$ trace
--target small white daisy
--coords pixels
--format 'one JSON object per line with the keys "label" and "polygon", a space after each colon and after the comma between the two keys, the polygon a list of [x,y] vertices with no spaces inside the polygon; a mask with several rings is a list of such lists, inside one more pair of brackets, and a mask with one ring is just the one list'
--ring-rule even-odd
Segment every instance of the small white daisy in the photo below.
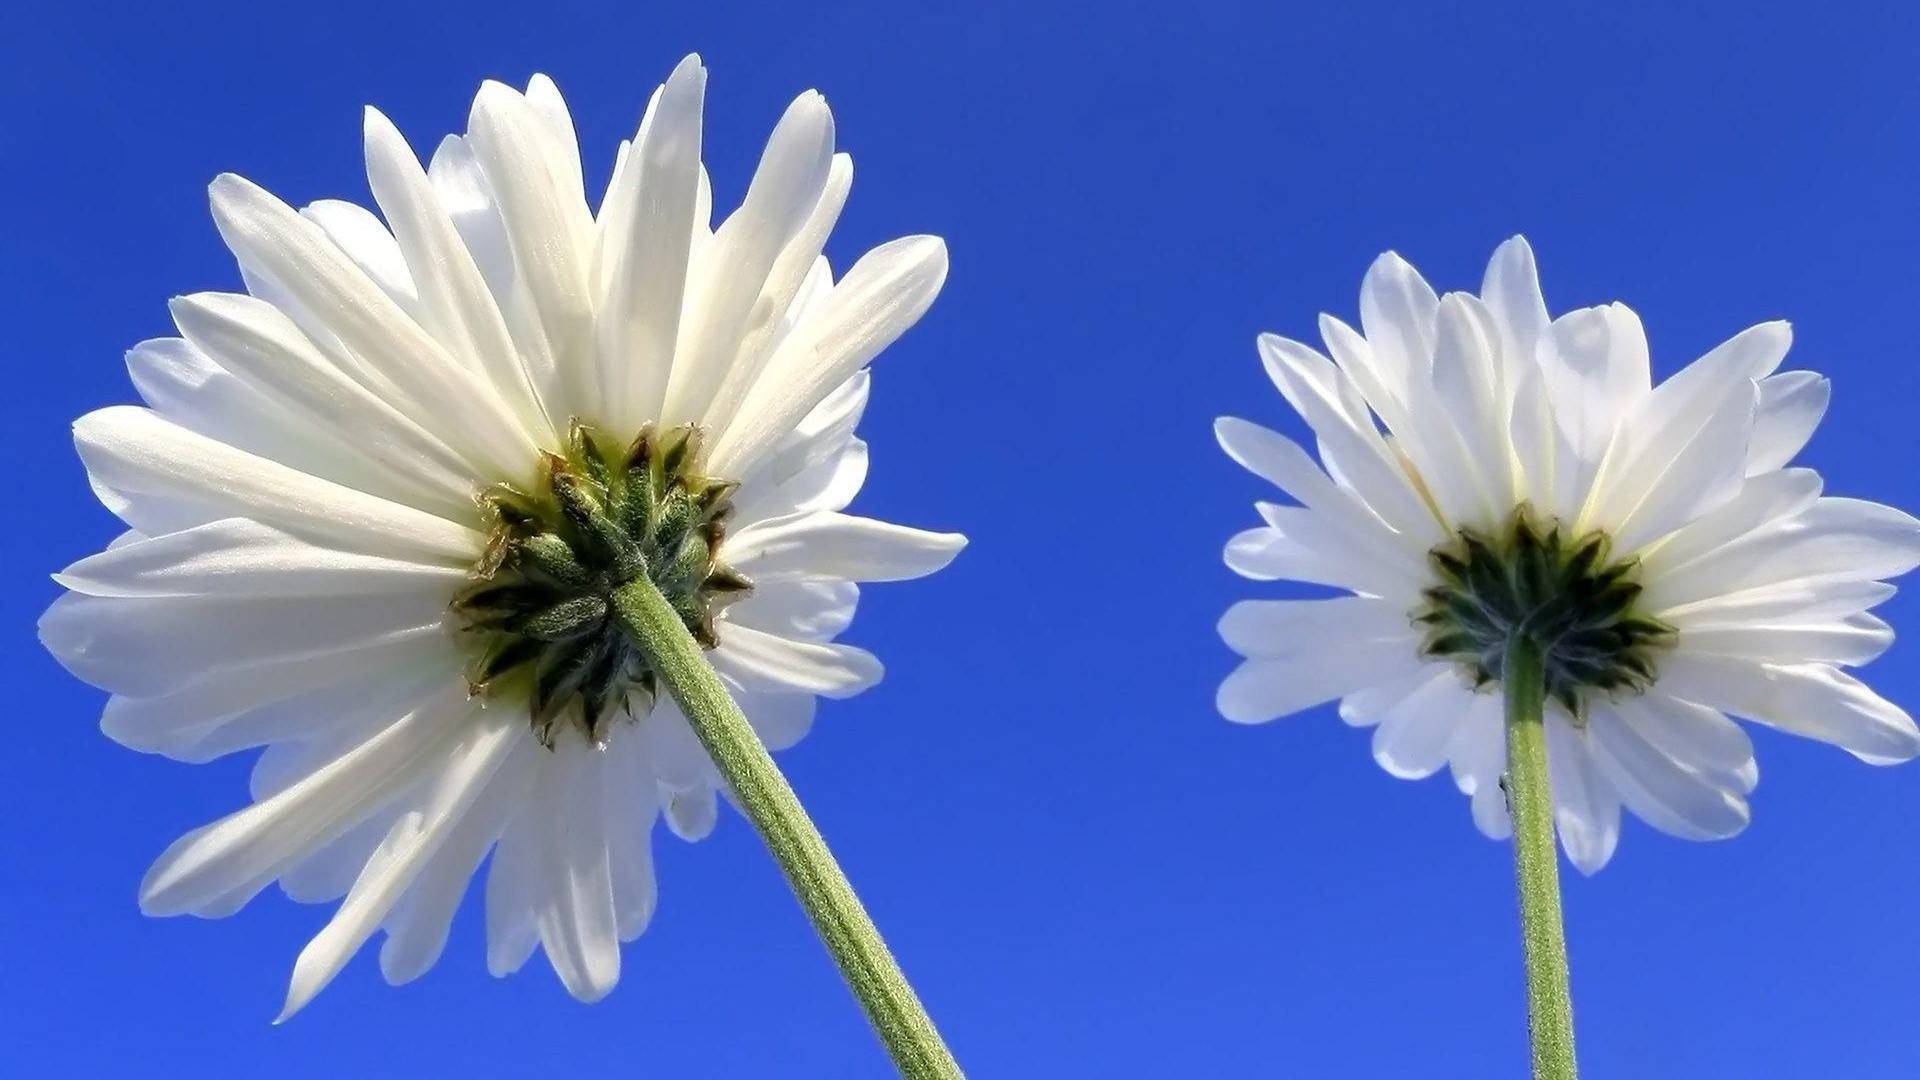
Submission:
{"label": "small white daisy", "polygon": [[1328,315],[1319,322],[1328,353],[1269,334],[1258,342],[1268,374],[1318,438],[1319,462],[1284,436],[1234,417],[1217,421],[1218,441],[1238,463],[1289,492],[1298,505],[1258,504],[1265,523],[1228,543],[1225,562],[1245,578],[1313,583],[1350,594],[1327,599],[1241,601],[1220,621],[1221,636],[1245,661],[1219,687],[1218,708],[1231,721],[1258,724],[1335,698],[1347,723],[1373,727],[1373,755],[1391,775],[1420,779],[1448,766],[1484,834],[1503,839],[1512,829],[1499,781],[1506,765],[1500,681],[1503,643],[1524,625],[1546,648],[1548,758],[1555,819],[1565,852],[1582,872],[1596,872],[1615,851],[1622,806],[1662,831],[1692,839],[1725,838],[1745,827],[1757,772],[1749,739],[1729,714],[1834,744],[1873,764],[1906,761],[1920,751],[1920,732],[1908,715],[1845,672],[1887,649],[1893,630],[1868,611],[1895,591],[1885,580],[1920,565],[1920,521],[1881,504],[1822,495],[1819,475],[1790,466],[1827,406],[1828,381],[1812,372],[1777,372],[1792,339],[1785,322],[1753,326],[1654,387],[1640,320],[1619,303],[1548,317],[1528,244],[1515,237],[1494,253],[1480,294],[1436,295],[1409,264],[1391,253],[1376,261],[1361,288],[1361,332]]}
{"label": "small white daisy", "polygon": [[821,252],[852,182],[823,97],[801,94],[775,127],[741,207],[715,229],[701,154],[705,69],[689,56],[655,94],[596,211],[588,204],[570,114],[551,81],[536,75],[524,93],[490,82],[475,97],[466,135],[445,138],[426,169],[382,114],[366,111],[366,171],[381,214],[332,200],[296,211],[236,175],[211,184],[213,218],[239,263],[248,294],[200,293],[172,302],[179,336],[140,343],[127,359],[146,406],[102,408],[74,425],[78,447],[98,495],[131,531],[57,577],[69,589],[41,619],[42,641],[76,675],[111,692],[102,728],[123,745],[195,763],[258,746],[250,807],[184,836],[156,861],[140,890],[148,914],[229,915],[275,880],[298,901],[345,900],[297,960],[283,1017],[306,1004],[378,929],[387,980],[413,980],[436,962],[464,887],[491,850],[485,897],[489,970],[509,974],[540,946],[572,995],[595,1001],[618,980],[621,942],[640,935],[656,905],[649,839],[657,816],[690,841],[714,828],[720,777],[648,662],[608,614],[610,592],[643,573],[679,611],[766,745],[784,749],[807,734],[818,696],[851,696],[882,676],[872,654],[833,641],[854,616],[858,582],[909,579],[944,567],[965,540],[843,514],[867,475],[867,446],[852,434],[868,398],[867,363],[926,311],[947,275],[944,243],[925,235],[881,245],[835,281]]}

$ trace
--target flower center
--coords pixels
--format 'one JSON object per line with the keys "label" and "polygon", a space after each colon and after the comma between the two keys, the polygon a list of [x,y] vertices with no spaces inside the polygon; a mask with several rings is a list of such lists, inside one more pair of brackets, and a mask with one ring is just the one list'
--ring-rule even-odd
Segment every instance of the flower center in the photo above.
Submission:
{"label": "flower center", "polygon": [[1424,591],[1426,604],[1415,612],[1415,621],[1426,628],[1423,654],[1457,663],[1477,687],[1501,680],[1507,642],[1519,633],[1532,636],[1543,654],[1547,694],[1579,722],[1589,695],[1642,691],[1654,681],[1656,653],[1673,642],[1673,628],[1635,610],[1642,588],[1635,580],[1636,560],[1609,561],[1609,539],[1598,531],[1570,540],[1557,524],[1543,530],[1523,507],[1502,534],[1486,536],[1465,529],[1429,554],[1438,582]]}
{"label": "flower center", "polygon": [[469,679],[473,692],[495,699],[525,700],[536,737],[550,748],[556,722],[577,721],[591,742],[601,742],[603,722],[616,710],[649,709],[659,689],[653,662],[613,616],[614,592],[644,577],[663,594],[698,641],[710,649],[717,643],[714,618],[719,609],[751,588],[749,581],[720,562],[717,555],[735,484],[699,475],[701,431],[692,425],[661,431],[645,429],[628,445],[574,422],[564,455],[545,454],[537,491],[497,484],[478,495],[491,527],[487,546],[468,586],[451,603],[474,647]]}

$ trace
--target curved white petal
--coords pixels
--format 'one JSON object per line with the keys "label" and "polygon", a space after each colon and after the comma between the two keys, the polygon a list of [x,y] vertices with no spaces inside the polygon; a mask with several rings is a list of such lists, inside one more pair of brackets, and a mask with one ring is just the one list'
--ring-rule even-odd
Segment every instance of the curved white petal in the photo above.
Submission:
{"label": "curved white petal", "polygon": [[1844,672],[1823,664],[1771,664],[1751,659],[1682,652],[1663,659],[1660,687],[1675,696],[1719,709],[1793,733],[1831,743],[1872,764],[1890,764],[1908,760],[1920,753],[1920,730],[1908,714]]}
{"label": "curved white petal", "polygon": [[749,526],[726,539],[721,552],[730,564],[752,578],[833,578],[872,582],[905,580],[924,576],[944,568],[966,544],[965,537],[951,533],[936,533],[840,513],[808,513]]}

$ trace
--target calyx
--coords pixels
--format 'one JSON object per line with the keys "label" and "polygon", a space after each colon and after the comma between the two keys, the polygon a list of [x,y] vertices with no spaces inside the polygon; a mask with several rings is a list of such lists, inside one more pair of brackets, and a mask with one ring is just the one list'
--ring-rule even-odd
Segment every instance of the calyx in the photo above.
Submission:
{"label": "calyx", "polygon": [[715,616],[722,606],[746,593],[751,583],[717,559],[735,484],[699,475],[701,431],[691,425],[660,431],[645,428],[631,443],[620,443],[576,422],[570,428],[565,454],[545,454],[534,491],[499,484],[478,495],[490,527],[488,543],[470,584],[454,597],[452,607],[474,649],[468,678],[474,693],[526,704],[536,737],[551,747],[557,722],[578,722],[591,742],[601,742],[608,717],[635,707],[649,709],[659,690],[653,662],[623,628],[614,612],[614,593],[644,578],[664,595],[697,640],[710,649],[717,644]]}
{"label": "calyx", "polygon": [[1636,560],[1610,560],[1607,535],[1595,531],[1572,539],[1558,524],[1541,526],[1524,507],[1501,532],[1488,535],[1465,529],[1429,554],[1436,583],[1423,591],[1424,605],[1414,613],[1415,622],[1425,628],[1424,654],[1456,663],[1477,687],[1501,680],[1507,643],[1516,635],[1530,635],[1543,655],[1547,695],[1581,723],[1591,696],[1643,690],[1653,682],[1658,654],[1674,640],[1673,628],[1635,609],[1642,588],[1635,579]]}

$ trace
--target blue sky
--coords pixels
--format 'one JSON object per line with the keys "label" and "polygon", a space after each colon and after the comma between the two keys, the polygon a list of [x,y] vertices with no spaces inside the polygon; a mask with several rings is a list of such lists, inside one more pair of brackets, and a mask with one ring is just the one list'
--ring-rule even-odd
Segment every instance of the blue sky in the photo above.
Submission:
{"label": "blue sky", "polygon": [[[708,61],[707,156],[722,208],[736,203],[773,120],[799,90],[822,89],[859,175],[829,252],[838,265],[893,235],[932,231],[948,238],[953,274],[932,313],[877,366],[865,513],[970,534],[974,544],[946,574],[870,591],[849,639],[879,651],[891,674],[875,692],[825,707],[813,737],[781,759],[962,1060],[976,1076],[1517,1076],[1525,1047],[1509,851],[1479,837],[1449,782],[1390,780],[1328,708],[1252,730],[1216,718],[1212,688],[1233,663],[1212,625],[1232,599],[1281,593],[1233,578],[1218,556],[1264,491],[1213,446],[1211,418],[1230,411],[1299,434],[1252,350],[1259,330],[1309,337],[1319,310],[1352,316],[1361,272],[1380,250],[1400,250],[1442,288],[1474,287],[1492,247],[1516,231],[1532,239],[1555,310],[1619,298],[1644,317],[1660,376],[1750,323],[1783,316],[1796,324],[1795,366],[1833,376],[1834,406],[1804,457],[1832,491],[1920,509],[1913,406],[1920,398],[1911,268],[1920,245],[1920,97],[1915,13],[1827,5],[1816,14],[1621,2],[1543,10],[1187,3],[1169,13],[1124,5],[970,4],[918,13],[899,5],[464,5],[456,18],[411,5],[344,1],[289,12],[59,5],[12,15],[0,47],[0,194],[12,209],[0,253],[8,392],[0,396],[0,467],[14,484],[0,545],[0,667],[11,695],[0,795],[10,834],[0,864],[0,1045],[21,1074],[887,1076],[885,1061],[751,830],[731,815],[699,846],[658,834],[662,909],[607,1002],[577,1006],[539,962],[508,982],[485,975],[478,904],[468,903],[441,966],[410,988],[389,990],[366,954],[294,1023],[271,1029],[294,955],[328,914],[269,892],[225,922],[143,919],[133,900],[144,865],[179,833],[241,804],[247,761],[192,768],[122,750],[97,732],[101,694],[67,677],[34,642],[33,621],[57,591],[46,575],[117,531],[89,495],[66,428],[83,411],[131,399],[122,350],[167,330],[166,297],[238,283],[205,212],[205,182],[233,169],[289,199],[364,198],[358,109],[377,103],[419,147],[460,126],[479,81],[549,72],[569,97],[596,186],[653,87],[688,50]],[[1731,843],[1690,845],[1631,822],[1611,867],[1565,884],[1577,1017],[1589,1076],[1906,1077],[1920,1069],[1919,766],[1874,770],[1833,749],[1762,731],[1754,825]],[[1920,708],[1920,645],[1906,640],[1865,674],[1890,699]],[[1903,594],[1882,612],[1912,636],[1920,603]]]}

